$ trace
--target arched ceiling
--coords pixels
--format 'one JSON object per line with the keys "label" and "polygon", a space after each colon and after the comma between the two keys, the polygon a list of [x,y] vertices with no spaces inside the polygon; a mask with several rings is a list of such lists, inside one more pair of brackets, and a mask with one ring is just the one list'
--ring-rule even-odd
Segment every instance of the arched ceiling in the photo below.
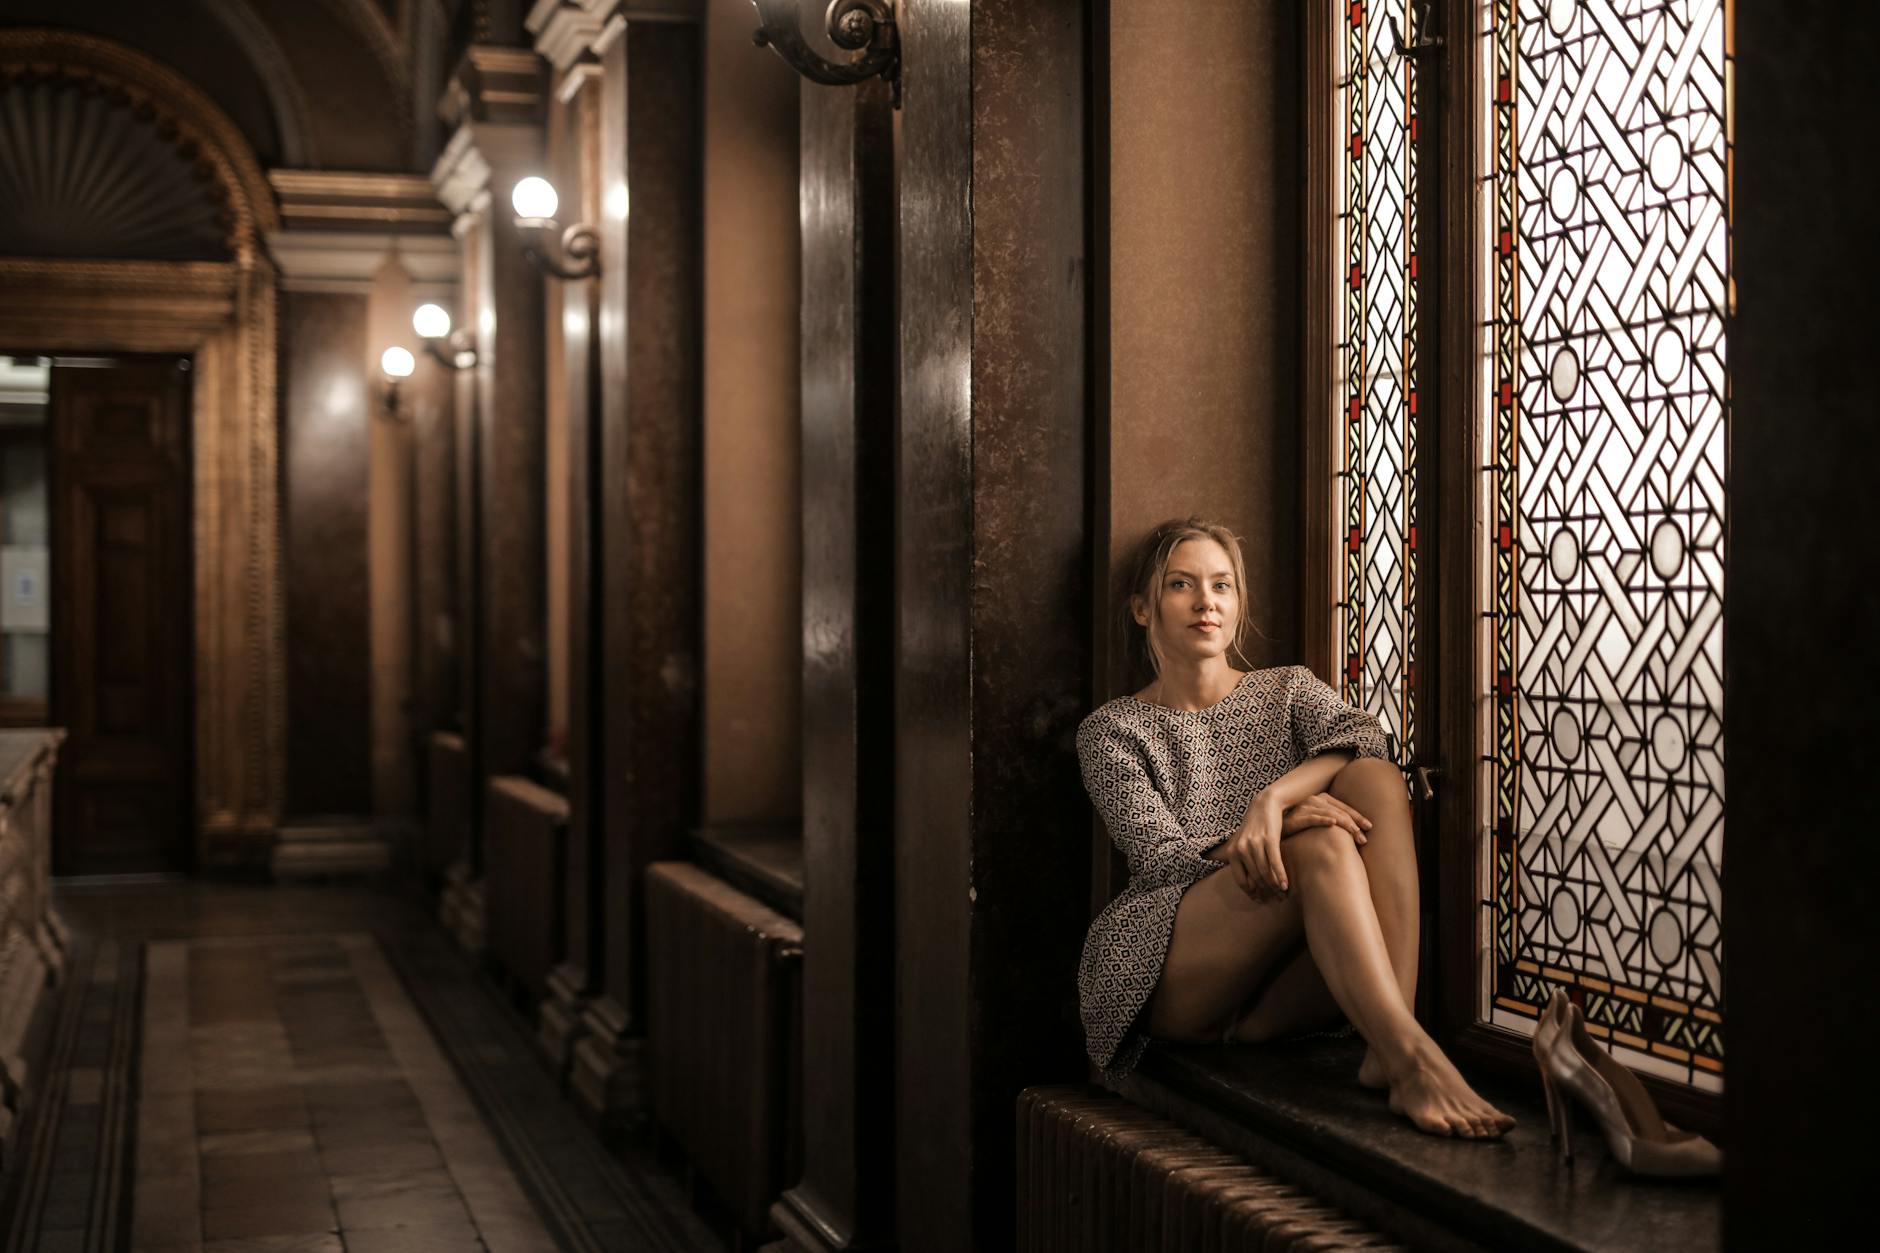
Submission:
{"label": "arched ceiling", "polygon": [[230,216],[209,171],[192,159],[196,154],[173,125],[126,100],[72,79],[32,80],[0,80],[0,239],[9,255],[167,260],[228,260],[231,256],[226,237]]}
{"label": "arched ceiling", "polygon": [[412,79],[405,9],[424,0],[165,0],[160,4],[139,0],[7,0],[1,26],[28,26],[68,30],[113,40],[170,66],[207,94],[240,129],[263,165],[389,172],[412,170],[415,155]]}

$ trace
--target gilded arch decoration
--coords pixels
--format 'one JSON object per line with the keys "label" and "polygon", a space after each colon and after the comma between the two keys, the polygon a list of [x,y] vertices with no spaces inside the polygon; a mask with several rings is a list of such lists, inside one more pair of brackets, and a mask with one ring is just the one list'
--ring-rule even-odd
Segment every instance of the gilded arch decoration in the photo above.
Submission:
{"label": "gilded arch decoration", "polygon": [[110,261],[0,257],[0,344],[21,350],[175,352],[194,356],[192,495],[197,861],[200,866],[265,861],[280,815],[285,783],[284,637],[279,540],[276,350],[277,275],[263,238],[279,222],[273,193],[239,130],[202,92],[164,66],[112,42],[61,31],[0,30],[0,82],[34,77],[73,80],[116,96],[159,119],[180,160],[193,163],[224,210],[230,262]]}

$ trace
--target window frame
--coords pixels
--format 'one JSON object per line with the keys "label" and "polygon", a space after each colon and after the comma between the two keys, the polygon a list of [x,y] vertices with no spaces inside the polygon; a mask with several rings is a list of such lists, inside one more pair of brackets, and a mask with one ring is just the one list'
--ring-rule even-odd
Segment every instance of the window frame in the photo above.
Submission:
{"label": "window frame", "polygon": [[[1426,22],[1443,44],[1419,55],[1418,122],[1419,412],[1417,482],[1420,516],[1418,634],[1421,644],[1415,695],[1424,761],[1436,774],[1434,797],[1416,808],[1425,923],[1418,1014],[1459,1064],[1526,1081],[1535,1070],[1528,1038],[1477,1020],[1477,978],[1483,943],[1478,835],[1487,811],[1478,781],[1477,682],[1487,657],[1478,606],[1483,518],[1478,514],[1479,440],[1487,415],[1477,376],[1484,294],[1479,173],[1490,139],[1479,125],[1488,87],[1479,69],[1483,19],[1494,0],[1436,0]],[[1334,604],[1338,582],[1333,524],[1338,313],[1334,300],[1338,253],[1332,109],[1324,107],[1336,88],[1334,23],[1350,10],[1348,0],[1311,0],[1303,14],[1301,82],[1304,178],[1301,321],[1303,611],[1306,662],[1321,678],[1335,678]],[[1642,1074],[1638,1076],[1672,1122],[1712,1135],[1722,1130],[1723,1096]]]}

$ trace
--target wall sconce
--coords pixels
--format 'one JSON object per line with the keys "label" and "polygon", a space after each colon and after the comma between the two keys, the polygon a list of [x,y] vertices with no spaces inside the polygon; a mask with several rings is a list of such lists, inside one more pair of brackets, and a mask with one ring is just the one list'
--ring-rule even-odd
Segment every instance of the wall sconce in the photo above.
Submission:
{"label": "wall sconce", "polygon": [[571,224],[560,234],[560,251],[567,261],[561,261],[539,249],[536,242],[551,238],[558,225],[554,217],[558,204],[558,196],[552,184],[540,177],[532,176],[519,180],[512,192],[512,202],[516,215],[516,224],[524,237],[524,256],[542,273],[566,280],[577,280],[595,276],[599,271],[599,236],[591,225],[584,223]]}
{"label": "wall sconce", "polygon": [[[477,362],[477,355],[467,331],[460,328],[453,331],[449,312],[437,304],[428,303],[418,307],[413,314],[413,329],[423,342],[425,352],[443,366],[454,371],[474,367]],[[446,354],[439,343],[447,343],[452,352]]]}
{"label": "wall sconce", "polygon": [[415,359],[410,351],[400,346],[395,345],[385,349],[381,356],[380,365],[385,379],[383,397],[385,415],[393,421],[401,420],[399,409],[399,385],[402,380],[409,377],[415,369]]}
{"label": "wall sconce", "polygon": [[768,46],[805,78],[829,86],[853,85],[878,75],[891,85],[894,109],[901,106],[900,63],[897,26],[891,0],[831,0],[825,13],[825,28],[829,39],[839,48],[858,54],[846,62],[831,61],[813,48],[802,34],[798,7],[801,0],[752,0],[762,23],[753,38],[758,47]]}

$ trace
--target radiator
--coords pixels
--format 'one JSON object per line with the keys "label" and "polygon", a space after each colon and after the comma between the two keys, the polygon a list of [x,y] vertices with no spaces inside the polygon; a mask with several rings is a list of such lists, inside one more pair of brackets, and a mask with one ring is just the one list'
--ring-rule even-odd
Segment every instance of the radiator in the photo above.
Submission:
{"label": "radiator", "polygon": [[802,929],[795,923],[690,863],[666,862],[649,865],[646,882],[648,985],[648,1039],[653,1113],[664,1130],[682,1149],[695,1173],[727,1208],[747,1236],[760,1237],[768,1227],[768,1208],[800,1170],[800,1113],[797,1109]]}
{"label": "radiator", "polygon": [[509,977],[521,986],[531,1011],[547,996],[548,975],[562,957],[558,922],[564,898],[563,877],[570,807],[564,797],[520,776],[497,776],[489,780],[485,811],[485,876],[488,949]]}
{"label": "radiator", "polygon": [[1043,1087],[1024,1090],[1017,1103],[1018,1249],[1023,1253],[1251,1253],[1278,1248],[1291,1250],[1386,1249],[1398,1247],[1330,1207],[1193,1134],[1110,1093],[1095,1088]]}
{"label": "radiator", "polygon": [[426,743],[427,801],[426,835],[422,869],[427,879],[437,879],[454,862],[464,856],[470,813],[469,809],[470,767],[466,746],[461,734],[440,731],[431,734]]}

